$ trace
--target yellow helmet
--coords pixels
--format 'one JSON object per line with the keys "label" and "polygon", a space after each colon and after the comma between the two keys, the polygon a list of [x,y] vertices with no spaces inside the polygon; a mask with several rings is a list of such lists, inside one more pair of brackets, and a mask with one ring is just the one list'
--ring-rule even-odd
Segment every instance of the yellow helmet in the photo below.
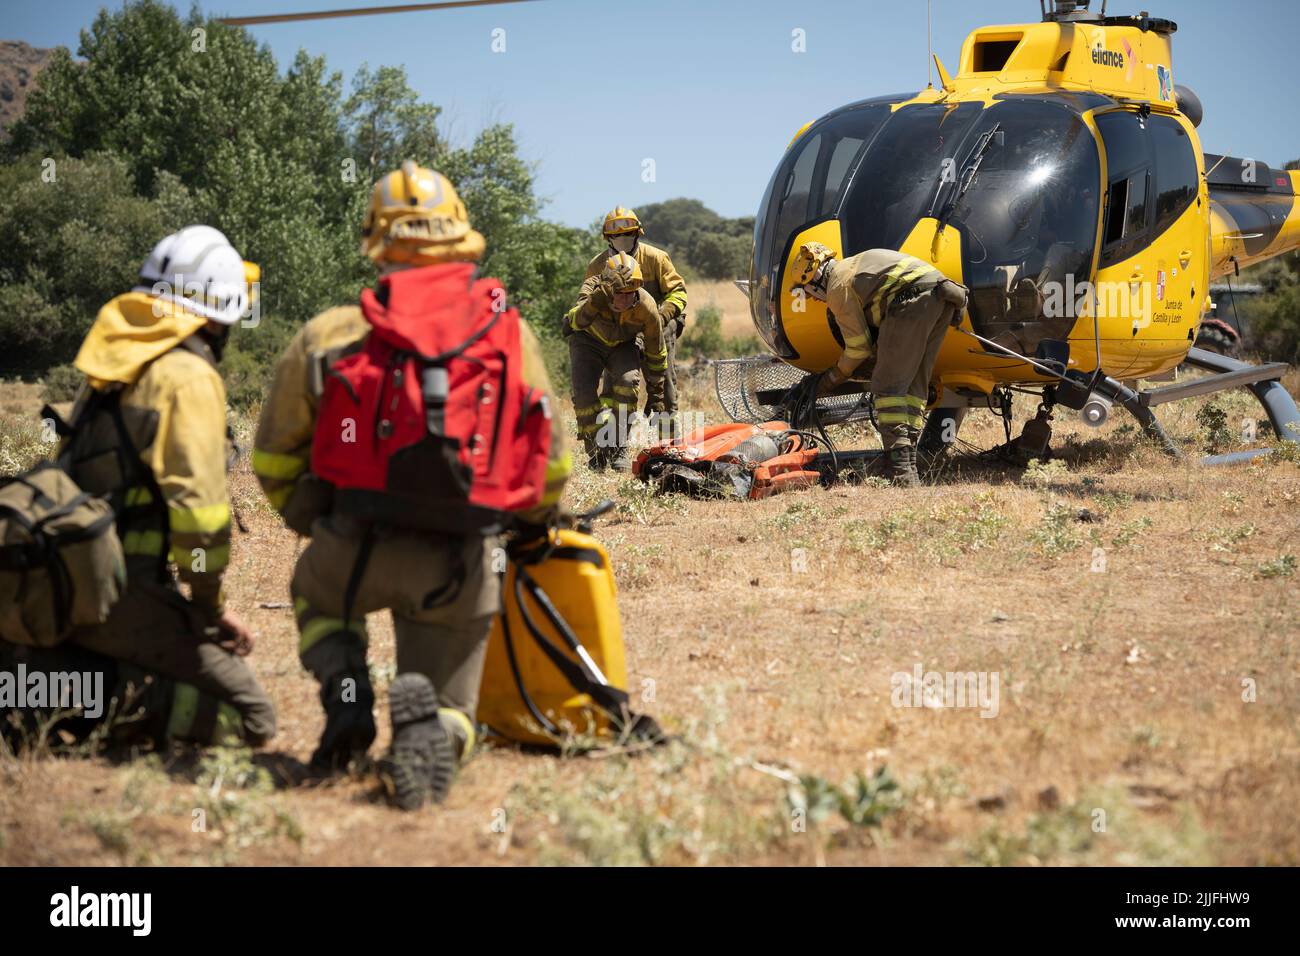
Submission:
{"label": "yellow helmet", "polygon": [[640,289],[643,283],[643,275],[639,263],[635,257],[626,253],[618,253],[608,258],[602,274],[602,283],[608,294],[634,292]]}
{"label": "yellow helmet", "polygon": [[620,205],[606,215],[601,232],[605,238],[627,234],[644,235],[644,230],[636,213],[632,210]]}
{"label": "yellow helmet", "polygon": [[805,285],[813,281],[822,267],[836,258],[836,253],[828,247],[818,242],[810,242],[802,245],[793,262],[793,267],[796,273],[795,286]]}
{"label": "yellow helmet", "polygon": [[449,180],[441,174],[407,160],[398,170],[388,174],[375,183],[363,222],[361,251],[373,261],[421,265],[452,261],[478,261],[486,248],[483,236],[471,228],[466,208]]}

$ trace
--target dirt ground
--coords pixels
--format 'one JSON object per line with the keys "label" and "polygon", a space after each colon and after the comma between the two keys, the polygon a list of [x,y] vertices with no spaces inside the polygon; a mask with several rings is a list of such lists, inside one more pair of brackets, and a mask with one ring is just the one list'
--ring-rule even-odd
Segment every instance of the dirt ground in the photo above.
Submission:
{"label": "dirt ground", "polygon": [[[615,563],[635,706],[653,713],[678,739],[652,752],[565,756],[490,747],[466,765],[446,805],[406,816],[385,806],[364,774],[310,787],[284,785],[311,752],[322,724],[314,683],[300,668],[287,587],[298,543],[265,506],[245,462],[233,478],[233,495],[250,532],[236,537],[229,595],[260,636],[252,664],[279,707],[281,732],[266,753],[149,756],[131,763],[84,755],[0,757],[0,864],[21,864],[961,864],[1300,864],[1300,673],[1296,557],[1300,552],[1300,458],[1292,450],[1248,465],[1209,470],[1194,463],[1209,446],[1238,447],[1238,422],[1263,415],[1244,391],[1215,397],[1226,431],[1195,401],[1161,407],[1163,421],[1188,454],[1175,463],[1147,445],[1124,418],[1088,430],[1071,411],[1057,412],[1054,463],[1024,469],[964,456],[915,493],[871,483],[798,492],[755,503],[654,496],[633,481],[578,470],[568,496],[576,509],[610,496],[621,506],[597,528]],[[984,675],[989,693],[980,706],[896,690],[914,671]],[[370,619],[381,727],[394,658],[389,623],[379,614]],[[968,420],[960,437],[981,449],[1002,441],[1002,424],[985,411]],[[686,403],[719,418],[703,375],[685,385]],[[867,439],[858,429],[839,436],[844,448]]]}

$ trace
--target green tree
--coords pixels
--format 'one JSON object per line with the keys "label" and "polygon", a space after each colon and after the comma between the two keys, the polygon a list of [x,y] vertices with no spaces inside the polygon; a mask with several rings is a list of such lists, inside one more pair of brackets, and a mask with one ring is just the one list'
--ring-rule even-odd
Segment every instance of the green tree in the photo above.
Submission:
{"label": "green tree", "polygon": [[410,158],[423,165],[436,165],[442,157],[443,145],[437,130],[439,107],[421,102],[417,93],[409,87],[404,68],[384,66],[372,73],[367,64],[362,64],[353,80],[353,92],[343,106],[344,119],[353,149],[363,164],[366,181],[371,182]]}
{"label": "green tree", "polygon": [[241,253],[263,266],[263,308],[299,321],[337,300],[355,295],[366,273],[354,236],[340,228],[342,217],[360,208],[368,179],[344,176],[347,141],[340,114],[341,78],[326,75],[323,61],[301,53],[283,77],[272,54],[242,29],[227,27],[194,11],[185,19],[159,0],[136,0],[115,11],[102,10],[80,39],[80,64],[62,53],[43,71],[24,118],[14,125],[10,153],[81,156],[108,150],[124,158],[138,192],[150,196],[162,170],[179,179],[195,198],[193,216],[224,231]]}
{"label": "green tree", "polygon": [[34,154],[0,166],[0,308],[0,340],[5,374],[40,372],[51,365],[70,360],[102,304],[136,284],[139,267],[158,239],[193,219],[193,199],[174,175],[164,172],[153,177],[153,195],[137,195],[126,160],[113,154],[91,154],[82,159],[59,159],[50,164]]}
{"label": "green tree", "polygon": [[[354,300],[375,271],[359,252],[359,227],[373,180],[410,157],[451,177],[488,245],[483,271],[500,274],[524,315],[542,335],[557,340],[555,321],[577,293],[589,236],[540,219],[532,165],[521,158],[511,125],[498,124],[481,131],[467,146],[452,148],[437,131],[438,107],[421,101],[400,67],[361,68],[345,98],[341,74],[329,72],[323,59],[300,51],[283,75],[272,54],[245,31],[204,19],[197,9],[184,18],[161,0],[131,0],[116,10],[103,10],[82,34],[76,60],[63,51],[52,60],[3,150],[0,165],[0,342],[32,372],[69,359],[102,302],[129,288],[148,249],[165,233],[195,221],[221,228],[243,255],[262,266],[262,325],[238,332],[230,354],[232,397],[254,400],[277,350],[296,325],[327,306]],[[42,183],[40,163],[56,160],[57,184]]]}
{"label": "green tree", "polygon": [[716,279],[732,279],[748,273],[751,241],[744,237],[711,232],[699,235],[692,252],[691,261],[696,271],[705,278]]}
{"label": "green tree", "polygon": [[731,219],[721,216],[696,199],[676,198],[661,203],[649,204],[638,211],[650,241],[668,250],[679,267],[703,278],[719,279],[734,278],[747,272],[752,245],[753,217]]}

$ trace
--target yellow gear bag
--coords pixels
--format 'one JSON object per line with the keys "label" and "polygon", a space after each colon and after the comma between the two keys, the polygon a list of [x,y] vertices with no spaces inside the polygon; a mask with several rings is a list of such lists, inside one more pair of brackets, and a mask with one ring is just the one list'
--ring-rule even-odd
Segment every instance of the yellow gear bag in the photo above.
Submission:
{"label": "yellow gear bag", "polygon": [[659,732],[651,718],[632,714],[628,707],[627,676],[616,586],[606,549],[592,536],[577,530],[551,530],[546,539],[513,552],[504,577],[502,608],[490,632],[476,719],[500,736],[521,743],[555,746],[569,735],[588,737],[657,736]]}

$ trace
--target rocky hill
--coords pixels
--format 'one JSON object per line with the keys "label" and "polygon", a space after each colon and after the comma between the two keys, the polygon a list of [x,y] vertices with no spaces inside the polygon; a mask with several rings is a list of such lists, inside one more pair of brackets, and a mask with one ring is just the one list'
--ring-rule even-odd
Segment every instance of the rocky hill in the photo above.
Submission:
{"label": "rocky hill", "polygon": [[0,40],[0,138],[9,126],[23,114],[28,94],[33,89],[36,76],[49,61],[53,53],[52,49],[35,48],[24,42]]}

